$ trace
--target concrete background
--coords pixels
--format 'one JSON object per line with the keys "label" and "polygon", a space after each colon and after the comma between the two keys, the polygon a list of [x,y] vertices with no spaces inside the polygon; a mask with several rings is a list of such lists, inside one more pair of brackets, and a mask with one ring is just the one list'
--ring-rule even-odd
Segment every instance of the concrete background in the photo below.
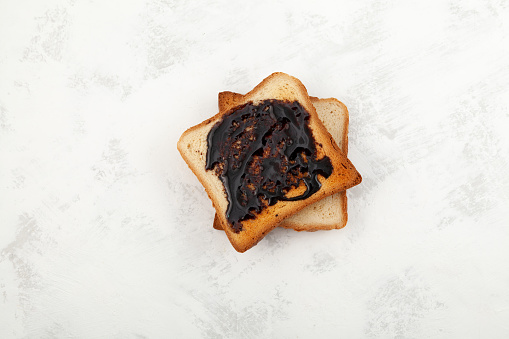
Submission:
{"label": "concrete background", "polygon": [[[116,1],[0,1],[0,338],[509,338],[509,1],[421,1],[288,2],[178,1],[165,0]],[[361,185],[348,191],[349,224],[342,230],[309,234],[277,229],[246,254],[237,254],[222,233],[211,229],[214,211],[203,189],[177,152],[176,143],[182,131],[217,113],[217,92],[227,90],[246,92],[273,71],[284,71],[301,79],[311,95],[339,98],[350,110],[349,156],[365,179]]]}

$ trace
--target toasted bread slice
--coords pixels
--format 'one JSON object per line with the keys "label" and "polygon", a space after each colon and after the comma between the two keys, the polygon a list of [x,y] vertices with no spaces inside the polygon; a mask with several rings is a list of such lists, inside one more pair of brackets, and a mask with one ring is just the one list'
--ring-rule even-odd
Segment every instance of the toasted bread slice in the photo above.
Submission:
{"label": "toasted bread slice", "polygon": [[[299,231],[311,231],[337,229],[343,228],[347,222],[347,202],[346,191],[342,191],[309,205],[299,212],[283,220],[277,227],[290,228]],[[347,156],[348,148],[348,131],[349,115],[346,106],[338,100],[333,98],[325,99],[320,99],[315,97],[311,97],[311,101],[317,112],[318,116],[322,122],[343,152]],[[219,111],[228,110],[236,106],[242,99],[243,95],[238,93],[230,92],[220,92],[218,96]],[[213,226],[215,229],[222,230],[221,223],[216,213]]]}
{"label": "toasted bread slice", "polygon": [[[306,198],[301,200],[280,200],[271,205],[266,206],[252,218],[239,221],[241,229],[236,231],[234,226],[228,219],[226,215],[229,203],[225,187],[218,174],[213,170],[206,170],[209,132],[226,117],[234,113],[235,109],[222,111],[213,117],[187,130],[183,134],[178,142],[177,148],[188,165],[203,185],[213,204],[223,228],[234,248],[239,252],[243,252],[255,245],[271,230],[284,219],[313,203],[327,196],[337,193],[360,183],[363,179],[335,142],[320,120],[303,84],[299,80],[284,73],[274,73],[265,79],[251,91],[245,95],[239,103],[241,105],[247,104],[258,105],[268,100],[277,100],[281,102],[298,103],[309,115],[307,126],[313,139],[316,150],[315,158],[320,161],[328,157],[332,168],[330,175],[326,178],[322,176],[317,177],[320,187],[317,191]],[[284,197],[288,198],[299,196],[302,192],[303,184],[298,187],[290,189]]]}

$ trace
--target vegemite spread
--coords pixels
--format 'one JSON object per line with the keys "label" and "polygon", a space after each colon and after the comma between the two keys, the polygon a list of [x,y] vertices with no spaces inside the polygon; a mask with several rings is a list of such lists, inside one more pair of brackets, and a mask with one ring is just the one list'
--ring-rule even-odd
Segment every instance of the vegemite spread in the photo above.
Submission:
{"label": "vegemite spread", "polygon": [[[206,170],[214,169],[223,182],[228,200],[227,218],[234,232],[239,233],[242,229],[241,221],[253,218],[267,206],[273,205],[280,201],[295,201],[307,198],[319,190],[321,185],[317,177],[319,173],[326,178],[334,171],[330,159],[326,156],[317,160],[317,152],[314,139],[309,126],[309,113],[296,101],[292,103],[278,100],[266,100],[254,106],[251,102],[235,108],[223,116],[222,120],[214,125],[208,135],[208,148],[206,162]],[[305,184],[305,192],[297,196],[288,197],[287,193],[292,189]]]}

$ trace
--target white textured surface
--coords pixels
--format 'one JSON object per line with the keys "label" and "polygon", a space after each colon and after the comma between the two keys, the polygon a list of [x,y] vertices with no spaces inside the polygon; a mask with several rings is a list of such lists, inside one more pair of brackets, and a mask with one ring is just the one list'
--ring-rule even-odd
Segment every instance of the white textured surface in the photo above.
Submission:
{"label": "white textured surface", "polygon": [[[362,1],[303,4],[262,1],[243,4],[233,1],[49,1],[0,1],[0,338],[297,338],[365,338],[508,338],[509,334],[509,8],[508,1]],[[180,157],[175,146],[182,131],[216,113],[219,90],[247,91],[273,71],[283,71],[301,78],[312,95],[340,98],[350,110],[350,157],[364,177],[363,184],[349,191],[349,223],[344,230],[309,234],[277,229],[246,254],[237,254],[222,233],[212,229],[213,210],[202,188]]]}

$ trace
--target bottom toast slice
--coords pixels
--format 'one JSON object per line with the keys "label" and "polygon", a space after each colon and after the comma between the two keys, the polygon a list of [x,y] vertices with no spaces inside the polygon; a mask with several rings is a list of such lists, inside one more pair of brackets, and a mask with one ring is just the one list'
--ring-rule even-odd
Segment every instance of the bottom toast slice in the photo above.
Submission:
{"label": "bottom toast slice", "polygon": [[[279,227],[289,228],[299,231],[311,231],[337,229],[343,228],[347,222],[347,202],[346,191],[343,191],[324,198],[306,207],[300,211],[288,217],[278,224]],[[349,116],[348,111],[345,105],[336,99],[332,98],[326,99],[320,99],[315,97],[311,97],[311,101],[320,119],[342,151],[347,155],[348,149],[348,132]],[[221,92],[218,96],[218,105],[220,111],[229,109],[235,107],[242,98],[242,94],[231,92]],[[223,230],[220,220],[216,214],[214,221],[213,227],[219,230]]]}

